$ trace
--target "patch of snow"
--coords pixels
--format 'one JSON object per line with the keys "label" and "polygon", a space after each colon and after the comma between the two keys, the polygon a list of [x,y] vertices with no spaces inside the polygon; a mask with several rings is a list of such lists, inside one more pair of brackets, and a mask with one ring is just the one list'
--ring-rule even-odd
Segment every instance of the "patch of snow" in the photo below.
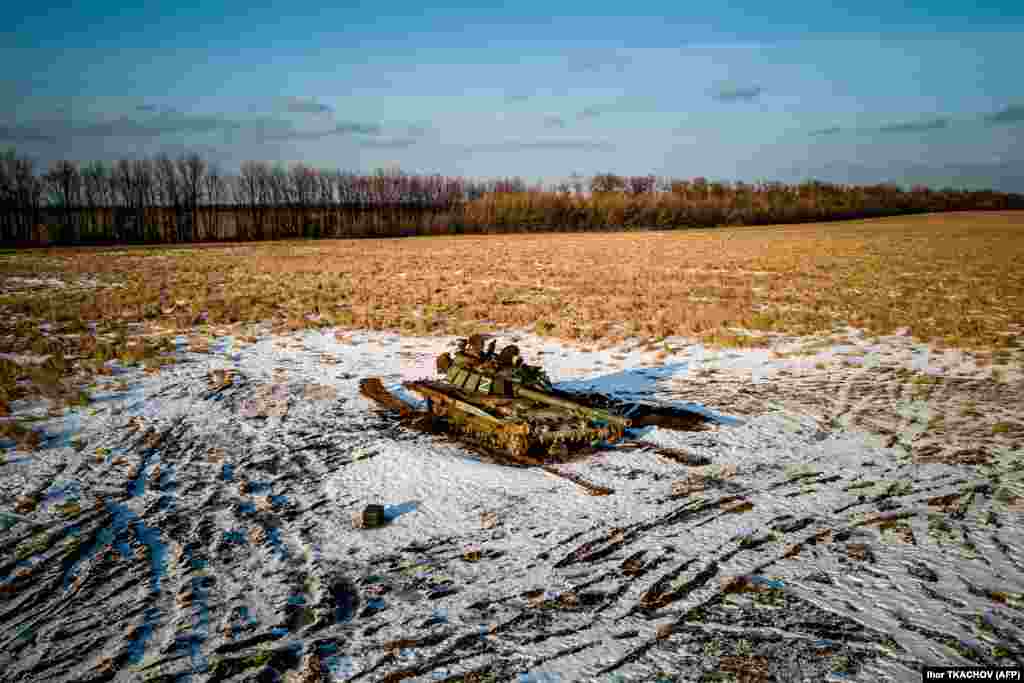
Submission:
{"label": "patch of snow", "polygon": [[[221,336],[206,354],[180,351],[183,362],[156,375],[126,372],[127,391],[104,393],[102,402],[43,424],[56,441],[18,463],[0,463],[5,496],[38,489],[54,493],[39,505],[50,520],[75,496],[88,505],[99,495],[109,515],[108,546],[96,546],[68,571],[68,582],[87,574],[109,548],[138,555],[139,594],[123,594],[112,613],[144,612],[152,635],[131,641],[141,663],[175,638],[191,644],[191,655],[169,665],[169,676],[197,669],[243,625],[261,635],[301,638],[302,648],[335,637],[351,673],[367,672],[377,660],[364,653],[435,627],[438,609],[455,637],[479,632],[521,676],[559,676],[561,680],[599,680],[598,671],[655,637],[657,627],[716,597],[721,576],[764,573],[787,596],[880,637],[891,636],[903,653],[870,656],[862,680],[907,680],[907,662],[952,663],[963,660],[943,643],[975,637],[967,615],[1000,608],[982,591],[1024,592],[1022,514],[980,493],[947,540],[937,540],[930,501],[989,481],[977,467],[909,463],[901,451],[853,425],[825,430],[819,420],[775,405],[743,419],[687,400],[687,390],[700,370],[712,367],[741,385],[755,378],[786,383],[782,372],[812,372],[804,359],[772,359],[771,349],[715,352],[672,338],[667,356],[626,346],[583,352],[524,332],[513,335],[526,360],[543,366],[560,389],[603,392],[624,400],[688,405],[716,419],[706,431],[684,432],[651,427],[632,431],[641,448],[607,450],[557,468],[614,490],[610,496],[588,496],[575,484],[536,468],[513,468],[483,463],[451,440],[399,429],[357,390],[360,379],[375,375],[404,399],[401,382],[433,376],[436,355],[451,349],[453,340],[356,331],[340,342],[332,331],[307,331],[246,345]],[[600,590],[609,603],[597,611],[557,611],[558,627],[576,629],[565,638],[526,643],[528,625],[502,633],[491,628],[538,609],[524,594],[539,590],[538,600],[555,601],[588,590]],[[72,601],[70,589],[36,599],[40,610],[68,601],[64,611],[39,621],[38,656],[19,659],[0,653],[0,666],[26,679],[62,622],[88,618],[89,603]],[[697,655],[673,639],[615,670],[631,676],[651,676],[658,660],[680,670]],[[914,545],[863,521],[881,511],[857,497],[887,492],[906,517]],[[669,608],[644,615],[636,605],[664,576],[679,592]],[[378,529],[354,529],[351,516],[372,502],[384,505],[388,524]],[[453,641],[417,649],[370,675],[421,664]],[[690,468],[657,456],[656,448],[678,449],[706,457],[713,465]],[[874,353],[912,365],[928,354],[907,343]],[[831,362],[867,345],[861,339],[823,349],[813,358]],[[622,563],[633,554],[660,563],[635,579],[623,574]],[[359,614],[334,622],[349,588],[358,593]],[[672,484],[693,475],[705,488],[687,497],[674,496]],[[219,391],[207,382],[212,369],[231,370],[236,381]],[[302,605],[328,621],[321,632],[304,627]],[[936,575],[934,586],[907,573],[907,566],[925,565]],[[796,627],[779,627],[790,645],[810,638]],[[84,656],[62,675],[69,681],[89,670]],[[1020,638],[1021,626],[1009,618],[998,621],[1003,633]],[[592,640],[598,645],[563,657],[557,651]],[[1018,448],[999,467],[1008,472],[1022,455]],[[925,408],[908,405],[918,423],[929,419]],[[197,607],[174,606],[186,589]],[[1003,521],[998,531],[985,527],[989,512]],[[119,623],[109,634],[122,641],[129,625]],[[742,549],[768,533],[776,534],[755,550]],[[807,544],[814,535],[830,532],[838,538]],[[732,496],[750,508],[729,512]],[[875,560],[856,560],[862,543]],[[203,589],[193,571],[212,578]],[[460,667],[482,662],[470,653]],[[824,573],[827,585],[807,579]]]}

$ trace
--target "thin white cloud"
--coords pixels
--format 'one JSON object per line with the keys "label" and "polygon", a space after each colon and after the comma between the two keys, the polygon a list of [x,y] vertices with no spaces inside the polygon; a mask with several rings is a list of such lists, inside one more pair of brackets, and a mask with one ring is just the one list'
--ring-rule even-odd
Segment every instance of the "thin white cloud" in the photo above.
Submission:
{"label": "thin white cloud", "polygon": [[565,150],[588,151],[611,151],[615,150],[615,145],[607,141],[583,138],[538,138],[536,139],[511,139],[498,142],[479,143],[460,146],[463,151],[471,152],[486,151],[515,151],[538,150]]}
{"label": "thin white cloud", "polygon": [[711,42],[707,43],[688,43],[680,46],[680,50],[687,52],[711,51],[722,50],[759,50],[771,47],[770,45],[764,43],[750,42]]}
{"label": "thin white cloud", "polygon": [[551,114],[544,116],[544,126],[548,128],[566,128],[566,122],[564,118],[558,115]]}
{"label": "thin white cloud", "polygon": [[758,98],[763,92],[763,88],[756,86],[730,87],[721,88],[713,94],[714,99],[720,102],[750,102]]}

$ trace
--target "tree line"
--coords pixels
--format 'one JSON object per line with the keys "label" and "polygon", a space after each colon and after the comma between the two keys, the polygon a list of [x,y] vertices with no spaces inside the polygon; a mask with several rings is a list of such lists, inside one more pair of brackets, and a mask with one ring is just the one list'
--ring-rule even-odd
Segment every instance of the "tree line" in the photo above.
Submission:
{"label": "tree line", "polygon": [[39,173],[32,159],[8,150],[0,154],[0,242],[14,244],[179,243],[210,241],[245,241],[302,237],[352,237],[552,230],[557,231],[694,227],[803,222],[942,211],[1024,209],[1024,195],[948,188],[936,190],[920,186],[907,190],[891,184],[861,186],[809,181],[800,184],[725,182],[600,173],[588,179],[578,175],[552,186],[532,185],[517,177],[482,181],[456,177],[408,174],[397,170],[366,174],[318,169],[300,163],[289,166],[251,161],[241,164],[238,173],[227,173],[195,154],[80,164],[62,159]]}

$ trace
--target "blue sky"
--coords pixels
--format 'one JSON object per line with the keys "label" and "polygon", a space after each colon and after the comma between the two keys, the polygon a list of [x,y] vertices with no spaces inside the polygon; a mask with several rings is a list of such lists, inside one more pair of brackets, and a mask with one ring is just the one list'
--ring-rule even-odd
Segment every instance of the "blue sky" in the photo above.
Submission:
{"label": "blue sky", "polygon": [[532,182],[605,172],[753,181],[816,178],[841,182],[893,182],[982,187],[1024,192],[1024,96],[1017,62],[1024,31],[1024,5],[1018,2],[979,4],[931,1],[911,7],[869,0],[843,7],[814,2],[647,3],[625,16],[623,3],[515,3],[512,8],[447,7],[439,10],[397,0],[382,9],[379,2],[327,8],[311,3],[9,3],[0,13],[0,146],[13,146],[45,165],[57,159],[111,159],[195,149],[230,170],[246,159],[307,163],[322,167],[369,171],[379,167],[479,177],[519,175]]}

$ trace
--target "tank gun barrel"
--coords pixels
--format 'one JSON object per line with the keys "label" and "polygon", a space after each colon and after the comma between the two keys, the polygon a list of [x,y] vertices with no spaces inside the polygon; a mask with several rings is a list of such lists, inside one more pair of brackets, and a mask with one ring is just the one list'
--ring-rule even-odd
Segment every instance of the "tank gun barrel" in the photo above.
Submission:
{"label": "tank gun barrel", "polygon": [[594,419],[618,425],[625,429],[632,424],[629,419],[621,417],[600,409],[587,407],[572,401],[556,397],[531,389],[520,384],[514,384],[514,392],[516,396],[526,398],[537,402],[559,407],[585,414]]}

